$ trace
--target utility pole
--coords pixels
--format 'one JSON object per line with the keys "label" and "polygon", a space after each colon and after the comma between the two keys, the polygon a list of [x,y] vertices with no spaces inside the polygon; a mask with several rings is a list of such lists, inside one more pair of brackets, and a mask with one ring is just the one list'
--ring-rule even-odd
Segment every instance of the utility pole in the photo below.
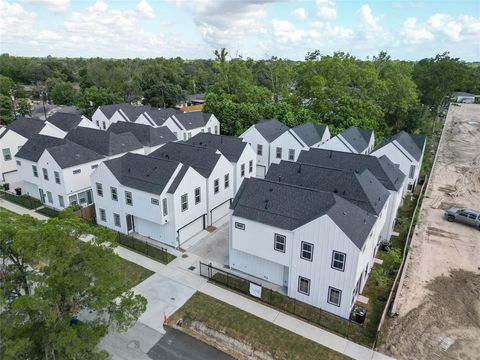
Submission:
{"label": "utility pole", "polygon": [[42,94],[43,107],[45,119],[46,121],[47,117],[47,116],[45,104],[46,100],[47,92],[43,91]]}

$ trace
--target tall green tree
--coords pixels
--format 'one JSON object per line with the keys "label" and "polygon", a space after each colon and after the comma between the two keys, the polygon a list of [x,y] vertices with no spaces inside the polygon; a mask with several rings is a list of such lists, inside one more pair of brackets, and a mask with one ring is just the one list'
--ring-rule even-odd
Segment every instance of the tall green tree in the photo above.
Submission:
{"label": "tall green tree", "polygon": [[5,95],[0,95],[0,124],[3,125],[8,125],[14,118],[13,109],[13,105],[10,97]]}
{"label": "tall green tree", "polygon": [[[3,260],[1,279],[3,289],[2,296],[0,358],[5,359],[95,359],[106,358],[106,354],[98,351],[96,346],[101,337],[105,335],[109,328],[123,331],[132,325],[145,310],[146,300],[140,295],[136,295],[128,288],[120,258],[113,251],[115,246],[114,233],[108,230],[89,226],[77,217],[66,215],[42,223],[29,216],[16,216],[0,210],[0,254]],[[92,233],[93,237],[89,243],[82,242],[79,237]]]}
{"label": "tall green tree", "polygon": [[21,115],[23,116],[30,115],[31,109],[31,108],[30,104],[28,100],[24,98],[20,98],[16,100],[16,112]]}
{"label": "tall green tree", "polygon": [[76,95],[75,104],[82,112],[85,116],[90,117],[97,108],[98,106],[119,103],[123,102],[123,98],[117,94],[113,93],[108,90],[101,88],[93,87],[83,89]]}
{"label": "tall green tree", "polygon": [[72,84],[61,80],[56,80],[53,84],[50,91],[50,96],[55,104],[64,105],[70,105],[74,104],[76,92],[73,88]]}

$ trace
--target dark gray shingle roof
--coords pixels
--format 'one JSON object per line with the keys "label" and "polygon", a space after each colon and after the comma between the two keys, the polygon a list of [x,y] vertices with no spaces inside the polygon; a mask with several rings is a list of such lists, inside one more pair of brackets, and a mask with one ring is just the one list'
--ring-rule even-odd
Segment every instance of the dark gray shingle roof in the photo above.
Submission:
{"label": "dark gray shingle roof", "polygon": [[106,161],[105,164],[122,185],[153,194],[161,194],[179,166],[179,162],[155,158],[148,156],[137,154],[128,153],[120,157]]}
{"label": "dark gray shingle roof", "polygon": [[217,149],[191,145],[184,143],[175,142],[170,142],[150,154],[149,156],[164,159],[174,160],[190,166],[200,173],[203,177],[208,178],[216,165],[221,155],[216,152]]}
{"label": "dark gray shingle roof", "polygon": [[306,144],[309,146],[319,143],[322,139],[325,132],[327,128],[327,125],[319,125],[307,122],[297,126],[292,129],[301,139]]}
{"label": "dark gray shingle roof", "polygon": [[155,146],[164,144],[168,142],[177,140],[176,136],[172,133],[168,127],[164,126],[159,127],[155,128],[150,126],[141,124],[125,122],[118,122],[112,124],[108,129],[108,131],[118,134],[126,133],[130,132],[145,146]]}
{"label": "dark gray shingle roof", "polygon": [[402,131],[387,139],[374,149],[377,150],[394,141],[398,142],[406,151],[418,161],[421,159],[422,154],[426,139],[425,135],[415,134],[410,134],[404,131]]}
{"label": "dark gray shingle roof", "polygon": [[320,167],[318,166],[292,162],[283,161],[278,164],[272,164],[269,169],[265,179],[273,181],[283,182],[303,187],[310,188],[322,191],[332,192],[374,215],[379,215],[388,199],[390,194],[367,168],[360,173],[344,170]]}
{"label": "dark gray shingle roof", "polygon": [[76,128],[81,121],[82,120],[82,116],[78,114],[67,113],[61,112],[57,112],[47,118],[47,121],[63,131],[68,132],[73,129]]}
{"label": "dark gray shingle roof", "polygon": [[15,156],[22,159],[28,160],[36,163],[44,151],[44,150],[48,148],[65,144],[67,140],[54,137],[43,135],[37,135],[32,136],[20,149]]}
{"label": "dark gray shingle roof", "polygon": [[19,117],[19,118],[6,126],[7,130],[3,132],[0,138],[4,136],[8,132],[6,131],[11,131],[15,132],[28,139],[32,137],[33,135],[37,134],[42,130],[45,125],[44,121],[37,119],[33,118]]}
{"label": "dark gray shingle roof", "polygon": [[258,123],[254,125],[261,135],[269,142],[271,142],[277,138],[285,132],[289,130],[289,127],[279,121],[275,119],[269,119],[267,120],[263,120]]}
{"label": "dark gray shingle roof", "polygon": [[125,108],[134,106],[128,103],[123,103],[121,104],[115,104],[105,105],[99,106],[99,108],[108,119],[110,119],[116,111],[122,108]]}
{"label": "dark gray shingle roof", "polygon": [[212,115],[212,113],[207,113],[199,111],[195,111],[191,112],[187,112],[183,113],[178,111],[174,116],[183,127],[187,130],[198,128],[205,126],[208,121]]}
{"label": "dark gray shingle roof", "polygon": [[302,150],[296,162],[310,164],[337,169],[342,169],[351,171],[362,172],[367,169],[379,180],[386,189],[396,191],[401,189],[405,176],[395,164],[394,164],[385,156],[378,158],[374,156],[368,155],[349,153],[323,149],[311,149],[308,151],[303,151]]}
{"label": "dark gray shingle roof", "polygon": [[78,165],[87,163],[104,158],[105,157],[99,154],[94,151],[72,142],[67,140],[64,144],[62,144],[55,146],[49,147],[46,149],[51,155],[62,169],[67,168]]}
{"label": "dark gray shingle roof", "polygon": [[370,139],[373,135],[373,130],[362,129],[357,127],[351,126],[340,134],[358,153],[364,152],[363,151],[368,148]]}
{"label": "dark gray shingle roof", "polygon": [[328,215],[336,224],[354,243],[360,250],[365,242],[377,218],[348,201],[332,193],[305,188],[293,185],[254,178],[244,180],[232,204],[233,215],[287,230],[293,230],[311,221],[324,215]]}
{"label": "dark gray shingle roof", "polygon": [[198,134],[186,141],[186,143],[191,145],[207,147],[217,149],[231,162],[237,162],[243,152],[245,148],[248,144],[241,139],[236,137],[230,136],[219,135],[208,133],[198,133]]}
{"label": "dark gray shingle roof", "polygon": [[133,122],[135,122],[140,115],[144,112],[150,109],[150,106],[144,106],[146,105],[140,106],[135,106],[132,105],[128,106],[124,106],[119,109],[120,114],[124,117],[126,121]]}
{"label": "dark gray shingle roof", "polygon": [[119,154],[138,149],[143,148],[143,146],[132,133],[126,133],[118,134],[111,132],[88,128],[78,127],[67,134],[66,139],[74,142],[92,150],[102,155],[109,156]]}
{"label": "dark gray shingle roof", "polygon": [[150,108],[144,111],[150,117],[153,122],[154,123],[150,125],[153,125],[162,126],[166,120],[175,114],[181,113],[182,112],[178,110],[173,108]]}

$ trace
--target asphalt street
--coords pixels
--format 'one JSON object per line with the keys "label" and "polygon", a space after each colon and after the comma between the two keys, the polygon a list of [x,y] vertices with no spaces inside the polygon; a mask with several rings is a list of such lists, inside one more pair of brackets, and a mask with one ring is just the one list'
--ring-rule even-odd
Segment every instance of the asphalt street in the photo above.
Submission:
{"label": "asphalt street", "polygon": [[213,360],[233,360],[234,358],[198,340],[197,340],[182,332],[172,328],[166,328],[167,332],[148,352],[148,356],[153,360]]}

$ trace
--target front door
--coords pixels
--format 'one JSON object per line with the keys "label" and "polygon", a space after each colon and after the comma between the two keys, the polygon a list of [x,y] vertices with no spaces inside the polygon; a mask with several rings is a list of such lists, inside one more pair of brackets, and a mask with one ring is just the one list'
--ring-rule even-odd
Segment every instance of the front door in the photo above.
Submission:
{"label": "front door", "polygon": [[45,203],[45,194],[43,190],[44,189],[39,189],[40,201],[43,203]]}
{"label": "front door", "polygon": [[134,217],[132,215],[128,214],[127,213],[126,220],[127,226],[127,230],[128,232],[133,231],[135,231]]}

